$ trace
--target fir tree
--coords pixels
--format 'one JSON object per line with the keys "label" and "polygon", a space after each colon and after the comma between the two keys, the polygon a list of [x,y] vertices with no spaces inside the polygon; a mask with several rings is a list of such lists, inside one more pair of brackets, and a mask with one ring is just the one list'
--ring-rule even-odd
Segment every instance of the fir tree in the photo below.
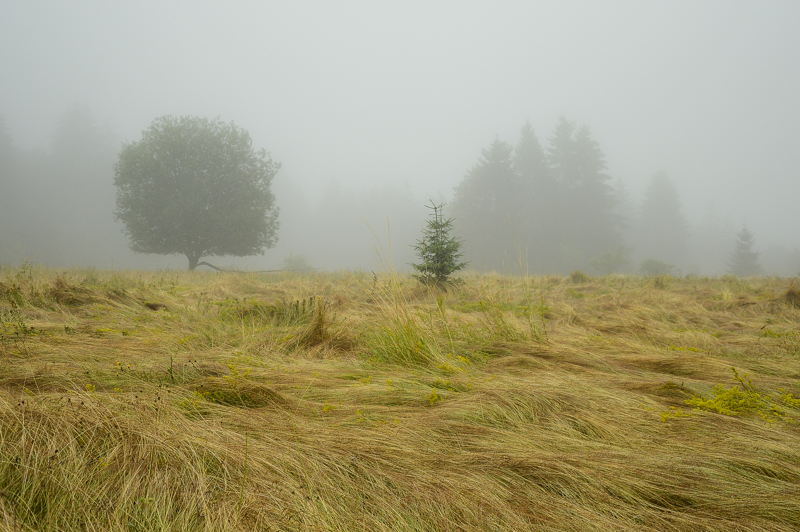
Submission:
{"label": "fir tree", "polygon": [[752,250],[754,242],[754,236],[745,225],[742,230],[737,233],[737,239],[736,246],[731,255],[728,269],[728,273],[738,276],[752,276],[759,275],[763,272],[761,266],[758,262],[759,253]]}
{"label": "fir tree", "polygon": [[431,206],[427,207],[433,210],[432,219],[427,222],[427,227],[423,232],[423,237],[413,246],[421,260],[420,264],[410,264],[419,273],[412,276],[424,284],[433,285],[443,288],[456,282],[450,278],[452,274],[465,268],[468,262],[459,262],[463,255],[460,251],[462,241],[449,235],[452,228],[452,219],[444,219],[442,211],[444,204],[437,205],[431,200]]}

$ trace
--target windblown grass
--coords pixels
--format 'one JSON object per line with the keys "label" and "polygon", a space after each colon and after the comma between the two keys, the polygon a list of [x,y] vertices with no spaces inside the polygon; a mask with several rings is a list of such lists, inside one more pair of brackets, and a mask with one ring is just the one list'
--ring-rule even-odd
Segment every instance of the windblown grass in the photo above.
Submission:
{"label": "windblown grass", "polygon": [[0,271],[0,530],[343,530],[800,530],[800,316],[794,285],[782,279],[571,278],[478,276],[446,294],[428,290],[406,277],[342,273],[317,275],[50,271],[28,266]]}

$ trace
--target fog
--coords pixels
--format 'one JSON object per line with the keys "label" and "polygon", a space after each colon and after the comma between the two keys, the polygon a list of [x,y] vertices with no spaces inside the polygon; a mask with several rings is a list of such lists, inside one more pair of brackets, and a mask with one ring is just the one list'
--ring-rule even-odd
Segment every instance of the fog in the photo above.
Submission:
{"label": "fog", "polygon": [[[676,266],[675,273],[724,274],[739,230],[750,228],[765,274],[800,274],[800,10],[797,2],[235,2],[3,2],[0,15],[0,264],[14,265],[26,260],[55,267],[142,268],[186,268],[186,256],[134,255],[114,215],[113,166],[123,142],[136,141],[157,116],[194,115],[236,122],[282,166],[272,185],[281,211],[278,245],[261,256],[207,258],[220,266],[255,270],[282,269],[286,257],[301,255],[318,269],[395,267],[406,272],[431,199],[447,203],[473,267],[518,273],[522,261],[534,273],[600,272],[596,257],[623,248],[629,261],[618,270],[636,272],[641,261],[653,258]],[[603,156],[596,173],[606,186],[608,233],[592,238],[587,228],[595,226],[565,191],[551,193],[576,210],[549,215],[540,188],[527,189],[528,201],[499,212],[495,226],[469,217],[467,183],[483,171],[484,151],[501,142],[517,149],[527,122],[552,167],[552,138],[564,120],[586,130]],[[507,162],[513,170],[521,164],[514,150]]]}

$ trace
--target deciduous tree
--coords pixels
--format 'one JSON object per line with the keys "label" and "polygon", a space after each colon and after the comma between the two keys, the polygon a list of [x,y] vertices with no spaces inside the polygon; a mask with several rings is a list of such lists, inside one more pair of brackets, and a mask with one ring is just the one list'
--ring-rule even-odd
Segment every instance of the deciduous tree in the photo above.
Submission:
{"label": "deciduous tree", "polygon": [[204,256],[247,256],[260,253],[277,243],[278,211],[271,188],[271,182],[280,165],[272,160],[265,150],[255,150],[248,132],[231,123],[188,116],[181,117],[165,116],[156,119],[143,134],[141,141],[124,144],[115,168],[115,184],[117,188],[116,218],[124,223],[131,249],[140,253],[165,254],[185,254],[189,261],[189,269],[193,270]]}

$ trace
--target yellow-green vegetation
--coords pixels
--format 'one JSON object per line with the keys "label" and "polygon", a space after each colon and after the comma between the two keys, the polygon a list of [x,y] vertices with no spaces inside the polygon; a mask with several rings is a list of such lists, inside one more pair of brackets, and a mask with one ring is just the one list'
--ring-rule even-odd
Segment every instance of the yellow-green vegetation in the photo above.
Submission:
{"label": "yellow-green vegetation", "polygon": [[761,278],[511,277],[488,275],[473,277],[444,293],[403,276],[350,273],[304,275],[215,273],[55,271],[28,266],[0,269],[0,530],[286,530],[440,531],[445,530],[799,530],[800,522],[800,314],[789,280]]}

